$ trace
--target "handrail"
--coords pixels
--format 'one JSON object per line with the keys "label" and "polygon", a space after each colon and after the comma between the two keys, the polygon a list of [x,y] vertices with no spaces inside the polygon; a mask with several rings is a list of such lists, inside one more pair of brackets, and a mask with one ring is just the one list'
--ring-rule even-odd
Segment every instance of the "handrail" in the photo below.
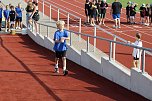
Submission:
{"label": "handrail", "polygon": [[94,26],[96,27],[100,30],[106,33],[115,37],[124,42],[126,42],[128,41],[124,39],[114,34],[113,34],[110,32],[96,25]]}
{"label": "handrail", "polygon": [[[95,36],[88,34],[81,33],[70,30],[65,29],[66,31],[70,32],[81,35],[89,37],[98,39],[103,40],[114,43],[122,45],[131,47],[136,48],[147,51],[152,52],[152,49],[150,48],[142,47],[136,46],[132,44],[125,43],[117,41],[111,40],[106,38],[98,37],[100,36]],[[37,24],[45,26],[49,27],[58,29],[56,28],[58,27],[54,27],[52,26],[39,23]]]}
{"label": "handrail", "polygon": [[[80,17],[77,16],[64,10],[60,8],[59,8],[56,6],[44,0],[45,2],[46,3],[52,6],[53,7],[54,7],[61,10],[62,11],[68,14],[68,13],[73,16],[79,19]],[[41,3],[43,2],[43,0],[41,0],[42,2],[38,1]]]}

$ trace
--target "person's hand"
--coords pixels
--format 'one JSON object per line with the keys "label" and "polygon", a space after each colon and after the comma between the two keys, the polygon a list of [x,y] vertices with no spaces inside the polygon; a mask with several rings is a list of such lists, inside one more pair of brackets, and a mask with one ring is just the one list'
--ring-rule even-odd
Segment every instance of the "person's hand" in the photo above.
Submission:
{"label": "person's hand", "polygon": [[132,42],[128,41],[126,42],[129,44]]}
{"label": "person's hand", "polygon": [[65,37],[61,37],[60,41],[63,43],[66,38]]}

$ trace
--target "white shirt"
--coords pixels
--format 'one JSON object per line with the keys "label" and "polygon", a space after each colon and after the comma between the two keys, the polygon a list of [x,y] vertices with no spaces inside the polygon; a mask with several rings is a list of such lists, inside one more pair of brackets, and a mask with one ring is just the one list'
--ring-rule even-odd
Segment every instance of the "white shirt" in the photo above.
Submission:
{"label": "white shirt", "polygon": [[[141,50],[136,48],[134,48],[133,51],[132,56],[135,57],[140,58],[141,54]],[[139,47],[142,47],[142,41],[141,40],[137,40],[132,44],[137,46]]]}

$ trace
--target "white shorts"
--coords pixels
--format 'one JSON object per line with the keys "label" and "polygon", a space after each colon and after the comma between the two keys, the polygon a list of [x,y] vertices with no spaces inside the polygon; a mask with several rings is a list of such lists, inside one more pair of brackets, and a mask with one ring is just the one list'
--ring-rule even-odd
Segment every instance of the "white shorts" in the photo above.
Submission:
{"label": "white shorts", "polygon": [[13,24],[15,24],[15,21],[10,21],[11,26]]}
{"label": "white shorts", "polygon": [[131,20],[132,19],[136,18],[134,16],[130,16]]}

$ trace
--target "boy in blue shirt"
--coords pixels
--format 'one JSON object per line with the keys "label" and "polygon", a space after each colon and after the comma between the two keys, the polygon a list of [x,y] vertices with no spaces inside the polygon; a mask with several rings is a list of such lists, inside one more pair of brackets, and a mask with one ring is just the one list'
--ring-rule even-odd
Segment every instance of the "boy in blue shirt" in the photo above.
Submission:
{"label": "boy in blue shirt", "polygon": [[17,7],[15,9],[17,15],[16,18],[16,29],[22,29],[22,10],[20,2]]}
{"label": "boy in blue shirt", "polygon": [[[2,24],[2,16],[3,8],[1,4],[0,6],[0,30],[1,32]],[[1,3],[1,0],[0,2]]]}
{"label": "boy in blue shirt", "polygon": [[58,62],[59,62],[59,58],[62,58],[63,66],[63,72],[64,76],[68,74],[68,70],[66,68],[66,50],[67,52],[66,40],[69,40],[68,33],[65,29],[64,31],[64,26],[65,22],[63,21],[57,21],[56,24],[58,29],[54,34],[54,42],[55,42],[54,46],[53,50],[54,49],[56,54],[55,61],[56,65],[55,63],[55,72],[58,73],[59,73]]}
{"label": "boy in blue shirt", "polygon": [[5,32],[7,32],[9,29],[8,27],[8,30],[7,29],[8,26],[9,28],[9,11],[10,13],[9,7],[10,6],[6,5],[6,10],[4,10],[5,23]]}

